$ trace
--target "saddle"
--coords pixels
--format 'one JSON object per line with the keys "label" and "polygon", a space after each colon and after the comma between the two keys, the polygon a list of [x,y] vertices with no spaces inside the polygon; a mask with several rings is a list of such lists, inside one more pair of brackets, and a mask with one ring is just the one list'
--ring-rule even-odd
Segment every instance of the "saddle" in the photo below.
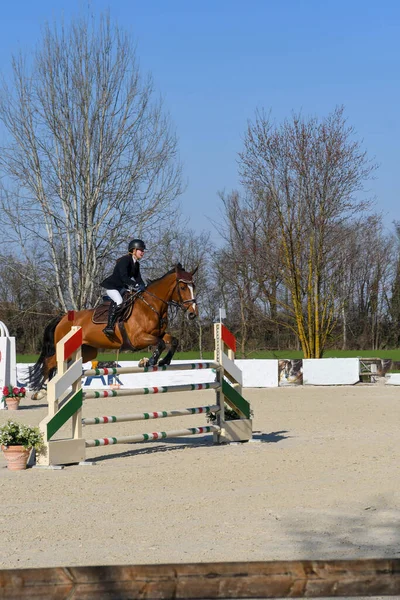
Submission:
{"label": "saddle", "polygon": [[[95,324],[107,324],[108,320],[108,316],[111,300],[105,295],[101,304],[94,308],[92,316],[92,322]],[[116,322],[124,321],[128,320],[131,315],[133,308],[135,296],[131,295],[127,295],[124,299],[122,304],[117,311],[117,318]]]}
{"label": "saddle", "polygon": [[92,318],[92,322],[95,324],[106,324],[108,321],[108,315],[110,303],[110,301],[103,301],[103,303],[102,303],[96,307],[93,311]]}

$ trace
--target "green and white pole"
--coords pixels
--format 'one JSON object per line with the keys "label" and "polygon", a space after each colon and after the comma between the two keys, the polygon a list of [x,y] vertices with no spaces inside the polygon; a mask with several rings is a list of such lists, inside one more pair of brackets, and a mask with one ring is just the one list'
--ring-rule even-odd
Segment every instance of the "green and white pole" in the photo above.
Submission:
{"label": "green and white pole", "polygon": [[82,419],[83,426],[102,424],[121,422],[138,421],[181,416],[197,414],[208,414],[211,412],[216,412],[220,409],[217,405],[207,406],[190,408],[178,409],[166,411],[157,411],[126,415],[106,416],[87,418]]}
{"label": "green and white pole", "polygon": [[121,367],[99,368],[89,369],[83,371],[83,376],[94,376],[115,375],[124,374],[147,373],[171,371],[181,370],[179,371],[190,370],[200,370],[217,368],[218,364],[214,362],[199,362],[195,363],[177,363],[169,365],[160,366],[138,367]]}
{"label": "green and white pole", "polygon": [[86,447],[94,447],[119,444],[136,443],[158,440],[161,440],[174,437],[203,434],[211,432],[216,432],[220,430],[219,426],[211,425],[198,427],[179,430],[175,430],[164,432],[154,432],[134,435],[132,436],[123,436],[118,438],[114,437],[110,437],[91,440],[86,440]]}
{"label": "green and white pole", "polygon": [[127,389],[126,388],[105,390],[88,390],[84,392],[84,399],[99,398],[130,396],[176,392],[185,392],[212,389],[218,389],[222,386],[217,382],[212,382],[208,383],[175,385]]}

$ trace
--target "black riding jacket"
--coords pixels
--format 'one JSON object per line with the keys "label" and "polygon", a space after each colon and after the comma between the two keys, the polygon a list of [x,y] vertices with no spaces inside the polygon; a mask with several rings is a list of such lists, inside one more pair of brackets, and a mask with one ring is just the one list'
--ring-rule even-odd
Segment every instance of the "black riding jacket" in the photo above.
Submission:
{"label": "black riding jacket", "polygon": [[141,275],[139,261],[134,262],[132,255],[126,254],[118,259],[115,266],[112,274],[101,282],[101,286],[107,289],[117,289],[120,293],[122,289],[126,289],[130,286],[137,284],[141,284],[144,285]]}

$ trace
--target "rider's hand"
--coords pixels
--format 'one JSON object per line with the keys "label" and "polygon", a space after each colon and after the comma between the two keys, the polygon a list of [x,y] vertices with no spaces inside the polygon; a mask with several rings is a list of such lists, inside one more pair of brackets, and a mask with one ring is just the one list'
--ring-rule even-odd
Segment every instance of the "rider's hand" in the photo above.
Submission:
{"label": "rider's hand", "polygon": [[128,287],[128,290],[131,292],[139,292],[144,291],[145,287],[146,286],[142,283],[137,284],[133,285],[132,285]]}

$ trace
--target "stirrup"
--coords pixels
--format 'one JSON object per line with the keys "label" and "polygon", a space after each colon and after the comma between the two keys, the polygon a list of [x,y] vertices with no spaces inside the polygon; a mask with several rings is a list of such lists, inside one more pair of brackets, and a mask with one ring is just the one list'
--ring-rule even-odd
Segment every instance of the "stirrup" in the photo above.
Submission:
{"label": "stirrup", "polygon": [[107,325],[102,331],[108,336],[109,335],[113,335],[115,332],[115,328],[116,327]]}

